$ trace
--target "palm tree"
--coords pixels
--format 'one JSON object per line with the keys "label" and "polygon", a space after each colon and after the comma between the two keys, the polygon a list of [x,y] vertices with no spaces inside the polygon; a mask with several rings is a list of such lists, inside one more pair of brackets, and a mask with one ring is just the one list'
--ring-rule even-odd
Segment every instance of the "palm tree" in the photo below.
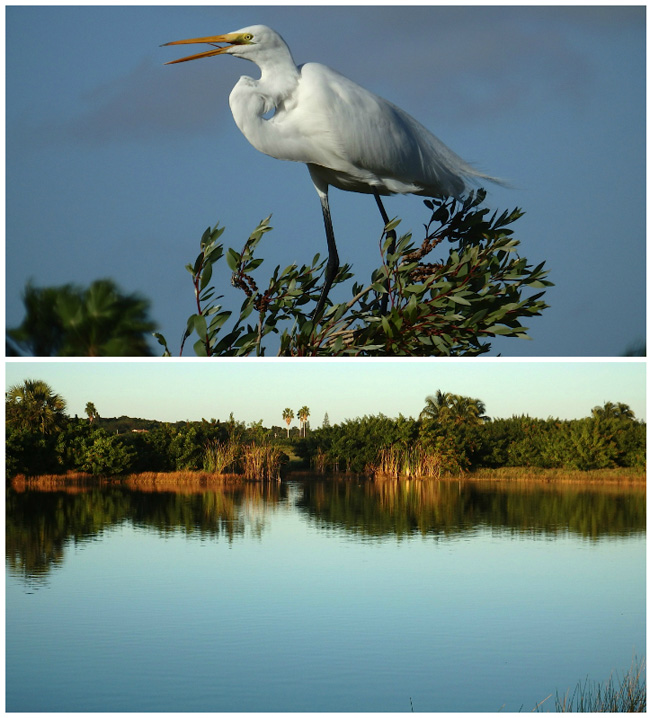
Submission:
{"label": "palm tree", "polygon": [[294,414],[293,410],[289,408],[284,408],[282,416],[287,425],[287,438],[289,438],[289,429],[291,422],[294,418]]}
{"label": "palm tree", "polygon": [[458,425],[463,424],[474,426],[482,424],[490,418],[485,415],[485,405],[481,400],[457,395],[453,395],[451,412],[454,423]]}
{"label": "palm tree", "polygon": [[455,395],[437,390],[436,394],[427,396],[425,400],[425,406],[419,416],[420,420],[429,419],[442,423],[447,420],[450,411],[451,403],[451,398]]}
{"label": "palm tree", "polygon": [[591,413],[594,418],[607,419],[624,419],[635,420],[635,414],[629,405],[619,402],[615,404],[608,401],[602,407],[598,406],[593,408]]}
{"label": "palm tree", "polygon": [[490,420],[485,414],[485,405],[481,400],[445,392],[438,390],[435,395],[428,395],[425,400],[425,406],[419,416],[420,420],[428,419],[442,425],[449,424],[456,424],[478,425]]}
{"label": "palm tree", "polygon": [[88,288],[83,289],[70,284],[59,287],[37,288],[27,285],[23,299],[26,311],[26,315],[21,325],[7,331],[8,336],[18,349],[35,356],[151,356],[146,338],[157,326],[148,318],[149,302],[135,294],[124,295],[111,279],[102,279],[94,282]]}
{"label": "palm tree", "polygon": [[94,403],[88,402],[85,408],[85,412],[89,419],[90,424],[97,418],[99,418],[99,414],[95,407]]}
{"label": "palm tree", "polygon": [[310,414],[310,410],[307,406],[303,406],[302,408],[298,410],[298,414],[297,414],[301,424],[302,433],[303,437],[306,436],[306,426],[308,418]]}
{"label": "palm tree", "polygon": [[27,380],[21,385],[14,385],[6,392],[6,420],[8,424],[20,429],[31,431],[37,430],[44,434],[52,433],[60,427],[65,417],[65,400],[59,395],[54,393],[48,384],[41,380]]}

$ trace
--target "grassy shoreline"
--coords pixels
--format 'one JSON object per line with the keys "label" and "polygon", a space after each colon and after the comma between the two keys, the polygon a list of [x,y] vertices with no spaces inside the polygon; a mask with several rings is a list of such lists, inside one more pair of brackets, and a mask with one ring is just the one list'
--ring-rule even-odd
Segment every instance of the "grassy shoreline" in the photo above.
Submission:
{"label": "grassy shoreline", "polygon": [[465,475],[468,480],[519,481],[566,482],[622,483],[646,484],[646,469],[619,468],[607,469],[598,469],[587,471],[564,469],[544,469],[533,467],[502,467],[495,469],[478,469]]}
{"label": "grassy shoreline", "polygon": [[[170,472],[146,472],[116,477],[102,477],[80,472],[72,472],[28,477],[21,475],[14,476],[9,483],[16,490],[56,490],[62,487],[94,487],[123,485],[129,488],[147,488],[200,487],[207,488],[211,485],[235,484],[257,480],[238,474],[221,474],[202,471],[174,471]],[[645,469],[630,469],[622,468],[585,471],[557,469],[541,469],[533,467],[503,467],[496,469],[480,469],[453,477],[435,478],[421,477],[418,481],[446,481],[538,482],[547,484],[578,483],[597,485],[624,485],[645,486],[646,474]],[[288,478],[306,479],[313,478],[314,474],[302,471],[288,474]],[[322,476],[323,480],[350,478],[345,474]],[[413,480],[408,478],[395,479],[386,480]]]}

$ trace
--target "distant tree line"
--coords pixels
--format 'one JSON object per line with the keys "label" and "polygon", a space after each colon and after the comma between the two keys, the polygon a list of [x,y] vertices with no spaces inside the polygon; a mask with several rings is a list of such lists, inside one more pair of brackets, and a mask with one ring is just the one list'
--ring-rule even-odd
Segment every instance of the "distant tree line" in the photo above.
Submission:
{"label": "distant tree line", "polygon": [[641,468],[645,466],[645,423],[638,421],[628,405],[609,402],[593,409],[589,417],[577,420],[539,419],[523,416],[490,420],[481,400],[440,392],[428,397],[419,418],[390,418],[381,414],[348,420],[334,426],[325,421],[320,429],[304,432],[309,410],[306,406],[299,411],[304,437],[289,439],[280,425],[267,430],[261,421],[247,425],[231,416],[226,422],[211,421],[167,423],[122,417],[115,419],[102,419],[91,401],[86,406],[87,419],[71,418],[65,413],[66,401],[41,380],[30,380],[10,388],[6,395],[6,472],[8,477],[77,471],[98,475],[116,475],[141,472],[196,471],[239,473],[262,471],[272,460],[274,468],[287,461],[291,452],[305,467],[321,473],[342,472],[400,477],[439,476],[482,467],[518,466],[588,470],[620,467]]}
{"label": "distant tree line", "polygon": [[427,404],[418,419],[403,417],[392,419],[382,415],[366,416],[314,431],[298,448],[314,469],[325,472],[338,471],[395,476],[415,476],[452,474],[478,468],[526,467],[586,470],[624,467],[637,469],[645,467],[646,425],[636,419],[628,405],[609,402],[592,409],[591,416],[577,420],[539,419],[525,415],[493,420],[484,415],[485,407],[480,400],[439,392],[435,397],[427,397]]}
{"label": "distant tree line", "polygon": [[87,418],[71,418],[65,413],[66,401],[41,380],[27,380],[24,384],[11,387],[6,394],[6,475],[10,477],[20,474],[31,475],[63,473],[69,471],[82,472],[97,475],[116,475],[149,471],[213,471],[226,454],[232,460],[223,467],[235,471],[243,468],[236,462],[244,458],[241,449],[248,446],[260,447],[286,440],[284,427],[263,428],[261,420],[248,425],[235,419],[232,413],[227,421],[203,420],[196,422],[185,421],[170,423],[122,416],[118,418],[101,418],[93,402],[87,402],[85,411]]}

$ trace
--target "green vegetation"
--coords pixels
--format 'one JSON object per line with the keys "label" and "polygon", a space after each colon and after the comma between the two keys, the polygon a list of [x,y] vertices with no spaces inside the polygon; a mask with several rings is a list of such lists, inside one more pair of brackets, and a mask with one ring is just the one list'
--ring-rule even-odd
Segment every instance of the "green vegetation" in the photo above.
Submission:
{"label": "green vegetation", "polygon": [[[272,352],[282,356],[475,356],[491,351],[490,339],[496,336],[529,339],[521,322],[542,314],[547,307],[543,297],[550,283],[543,262],[534,267],[518,254],[520,241],[513,237],[512,225],[524,214],[519,208],[499,214],[481,206],[487,194],[481,188],[463,200],[424,200],[430,218],[424,223],[425,237],[418,246],[409,233],[396,238],[397,218],[386,224],[380,240],[379,267],[363,282],[354,281],[350,265],[342,265],[332,287],[351,292],[351,299],[328,305],[316,322],[313,315],[323,288],[325,263],[317,254],[309,265],[276,267],[270,276],[260,277],[262,258],[254,256],[262,239],[271,229],[268,218],[259,223],[240,251],[224,247],[220,240],[225,228],[209,227],[201,237],[199,255],[189,265],[196,310],[188,319],[178,353],[182,354],[189,339],[197,356],[261,356]],[[6,345],[8,355],[60,356],[150,356],[153,336],[163,347],[164,355],[171,355],[166,340],[149,317],[150,301],[136,294],[124,295],[112,279],[100,279],[83,288],[71,284],[40,288],[27,284],[24,293],[25,316],[20,326],[8,329]],[[222,307],[223,287],[232,285],[246,295],[240,307]],[[219,262],[225,257],[227,271],[218,276]]]}
{"label": "green vegetation", "polygon": [[438,390],[435,395],[425,397],[425,406],[420,415],[420,419],[428,419],[446,425],[456,425],[465,424],[478,425],[483,423],[490,418],[485,416],[485,407],[482,401],[449,393]]}
{"label": "green vegetation", "polygon": [[[587,679],[583,682],[579,682],[571,694],[567,693],[563,696],[556,694],[554,712],[585,712],[592,713],[601,712],[612,713],[635,712],[646,712],[646,694],[645,661],[636,659],[622,678],[611,676],[606,682],[598,682]],[[542,708],[544,701],[537,706],[535,710]]]}
{"label": "green vegetation", "polygon": [[[520,242],[513,237],[512,224],[524,214],[519,210],[492,213],[481,206],[487,193],[480,189],[463,200],[424,200],[430,215],[421,244],[417,247],[408,233],[394,241],[399,219],[387,223],[381,243],[381,264],[365,283],[352,282],[350,300],[329,305],[316,323],[312,316],[322,289],[323,262],[317,254],[310,265],[276,267],[270,277],[261,278],[258,271],[264,260],[254,255],[264,235],[271,230],[268,217],[259,224],[239,251],[224,248],[220,240],[225,228],[208,227],[201,238],[199,255],[187,268],[191,275],[197,311],[189,317],[179,353],[190,339],[195,353],[201,356],[260,356],[270,353],[269,340],[275,335],[278,356],[475,356],[490,351],[489,339],[497,336],[529,338],[521,321],[541,314],[547,307],[542,298],[550,284],[543,263],[533,267],[517,253]],[[215,287],[210,283],[224,256],[231,274],[230,283],[246,295],[240,309],[224,309],[217,287],[229,281],[223,277]],[[354,278],[349,265],[343,265],[334,281],[333,288]],[[166,354],[171,354],[164,336],[156,335]]]}
{"label": "green vegetation", "polygon": [[[466,404],[472,407],[466,416],[450,414],[446,417],[414,419],[401,416],[394,420],[384,416],[366,416],[312,432],[298,448],[315,469],[322,471],[345,471],[390,477],[431,475],[426,467],[430,463],[435,467],[434,476],[451,475],[480,468],[529,467],[544,469],[590,470],[623,467],[631,469],[645,469],[645,424],[630,416],[604,416],[596,412],[590,417],[577,420],[539,419],[523,416],[488,421],[477,418],[475,406],[470,399]],[[400,470],[404,464],[409,470]]]}
{"label": "green vegetation", "polygon": [[[260,431],[239,422],[180,422],[173,424],[158,422],[141,422],[150,428],[127,429],[121,433],[111,433],[107,427],[120,423],[120,420],[95,418],[92,422],[80,419],[68,419],[57,430],[45,435],[17,429],[11,422],[7,422],[7,448],[6,469],[8,478],[17,475],[59,474],[77,472],[100,476],[120,476],[130,473],[150,471],[159,472],[186,472],[237,473],[251,479],[276,479],[287,458],[280,444],[271,445],[271,431],[267,431],[260,442]],[[125,425],[139,422],[131,420]]]}
{"label": "green vegetation", "polygon": [[283,462],[283,456],[281,451],[277,446],[273,446],[267,443],[259,445],[253,442],[243,447],[241,452],[242,470],[244,478],[251,480],[270,480],[280,478],[280,468]]}
{"label": "green vegetation", "polygon": [[151,352],[148,346],[148,338],[155,328],[155,323],[148,317],[149,301],[135,294],[125,296],[111,279],[102,279],[94,282],[86,289],[69,284],[59,287],[36,288],[28,284],[23,297],[26,314],[21,325],[7,331],[7,354],[12,355],[25,354],[35,356],[150,356]]}
{"label": "green vegetation", "polygon": [[419,418],[366,416],[307,431],[309,408],[303,405],[297,412],[302,427],[289,429],[295,414],[289,407],[281,412],[287,429],[277,426],[266,429],[260,421],[247,425],[231,416],[226,422],[212,421],[166,423],[125,418],[101,418],[92,401],[86,404],[87,419],[69,418],[64,414],[65,402],[43,382],[31,380],[9,389],[6,396],[6,476],[82,472],[98,476],[143,472],[199,471],[236,474],[264,480],[277,478],[283,465],[322,473],[351,473],[379,479],[402,478],[439,478],[469,471],[514,468],[578,471],[626,469],[637,474],[645,470],[645,423],[637,421],[629,406],[609,402],[592,410],[592,416],[577,420],[537,419],[526,416],[490,420],[481,400],[440,392],[428,397]]}
{"label": "green vegetation", "polygon": [[21,467],[29,467],[29,473],[36,474],[45,473],[51,470],[55,436],[67,425],[67,418],[65,414],[65,399],[54,393],[44,381],[29,379],[22,384],[11,387],[6,393],[6,474],[10,476],[21,471]]}
{"label": "green vegetation", "polygon": [[285,408],[282,413],[282,417],[285,422],[287,426],[287,438],[289,438],[289,429],[290,425],[294,418],[294,411],[290,408]]}
{"label": "green vegetation", "polygon": [[26,380],[23,385],[15,385],[8,390],[6,396],[6,423],[17,431],[37,432],[44,435],[53,433],[63,425],[65,418],[65,400],[53,392],[46,382],[39,380]]}

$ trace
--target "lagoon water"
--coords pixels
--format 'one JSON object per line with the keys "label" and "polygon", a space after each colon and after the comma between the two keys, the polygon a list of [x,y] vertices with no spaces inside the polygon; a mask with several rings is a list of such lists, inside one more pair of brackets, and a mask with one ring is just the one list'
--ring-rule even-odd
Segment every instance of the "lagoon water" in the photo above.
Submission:
{"label": "lagoon water", "polygon": [[586,678],[603,681],[645,656],[645,489],[592,488],[572,485],[423,482],[290,481],[179,491],[142,491],[123,488],[7,493],[6,664],[6,707],[8,711],[508,711],[529,710],[552,693],[542,708],[553,710],[556,689],[562,694]]}

